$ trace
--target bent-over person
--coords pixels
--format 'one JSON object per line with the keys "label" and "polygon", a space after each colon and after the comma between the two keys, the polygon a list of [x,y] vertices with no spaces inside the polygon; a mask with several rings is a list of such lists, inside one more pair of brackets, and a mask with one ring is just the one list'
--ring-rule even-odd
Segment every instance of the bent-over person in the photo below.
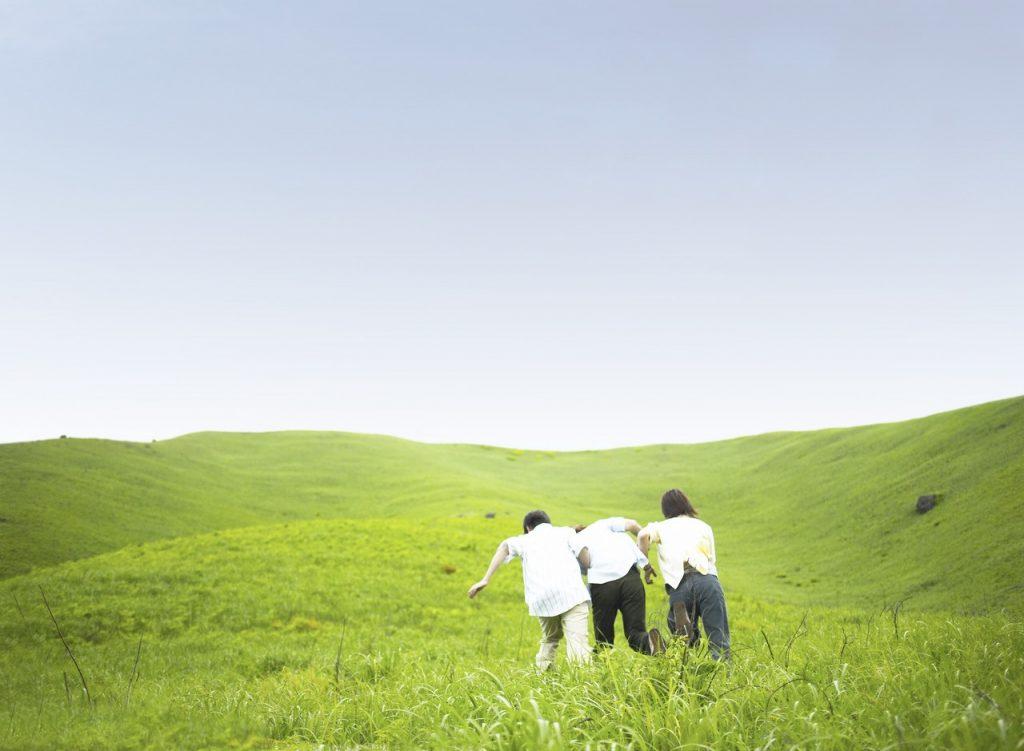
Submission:
{"label": "bent-over person", "polygon": [[568,662],[587,663],[592,656],[587,634],[588,619],[591,599],[580,573],[590,566],[589,551],[571,527],[552,527],[548,514],[539,510],[527,514],[523,521],[524,534],[506,539],[498,547],[483,578],[468,589],[468,596],[472,599],[484,589],[500,565],[514,558],[522,558],[525,600],[530,614],[538,618],[542,634],[539,649],[535,659],[536,665],[543,670],[551,666],[558,645],[564,635]]}
{"label": "bent-over person", "polygon": [[619,517],[612,517],[598,520],[577,531],[590,553],[591,564],[587,574],[592,603],[595,641],[598,648],[613,646],[615,638],[615,623],[617,615],[621,613],[623,630],[629,645],[635,651],[654,654],[663,650],[663,641],[658,629],[646,630],[646,593],[639,569],[644,569],[648,582],[655,574],[650,562],[629,535],[636,535],[642,530],[635,520]]}
{"label": "bent-over person", "polygon": [[638,535],[638,546],[647,555],[651,544],[657,544],[659,565],[669,599],[668,625],[672,633],[688,635],[690,645],[696,647],[700,640],[699,625],[702,620],[712,658],[717,659],[730,659],[730,641],[727,610],[724,595],[717,574],[714,536],[711,526],[697,518],[697,512],[685,494],[680,489],[671,489],[663,495],[661,506],[665,520],[648,524]]}

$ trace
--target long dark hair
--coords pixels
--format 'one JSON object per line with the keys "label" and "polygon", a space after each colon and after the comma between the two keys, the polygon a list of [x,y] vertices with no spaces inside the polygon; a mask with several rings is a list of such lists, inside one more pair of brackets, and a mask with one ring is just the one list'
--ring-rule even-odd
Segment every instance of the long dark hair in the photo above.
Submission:
{"label": "long dark hair", "polygon": [[698,513],[688,498],[683,491],[677,488],[673,488],[665,493],[662,498],[661,505],[662,512],[665,518],[671,518],[683,515],[693,517],[697,517]]}

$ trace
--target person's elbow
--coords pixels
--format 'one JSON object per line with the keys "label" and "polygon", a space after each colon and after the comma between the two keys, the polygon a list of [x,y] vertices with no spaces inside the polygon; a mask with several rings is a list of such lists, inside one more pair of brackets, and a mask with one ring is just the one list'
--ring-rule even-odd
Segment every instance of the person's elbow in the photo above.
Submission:
{"label": "person's elbow", "polygon": [[642,529],[638,534],[637,539],[638,546],[645,555],[649,549],[651,542],[650,532],[646,529]]}
{"label": "person's elbow", "polygon": [[641,528],[637,521],[632,519],[624,519],[624,530],[632,535],[636,536],[641,532]]}
{"label": "person's elbow", "polygon": [[577,557],[581,570],[585,572],[591,567],[591,558],[589,549],[585,547],[582,549]]}

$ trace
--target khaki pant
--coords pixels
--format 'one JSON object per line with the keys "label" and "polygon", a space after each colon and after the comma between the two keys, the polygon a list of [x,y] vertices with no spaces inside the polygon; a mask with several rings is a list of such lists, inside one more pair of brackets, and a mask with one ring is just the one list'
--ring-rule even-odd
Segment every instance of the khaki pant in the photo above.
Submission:
{"label": "khaki pant", "polygon": [[588,639],[589,602],[582,602],[562,614],[550,617],[538,616],[542,634],[539,651],[536,656],[536,665],[542,670],[546,670],[553,662],[555,652],[563,635],[566,641],[567,658],[570,663],[588,663],[591,658],[591,650]]}

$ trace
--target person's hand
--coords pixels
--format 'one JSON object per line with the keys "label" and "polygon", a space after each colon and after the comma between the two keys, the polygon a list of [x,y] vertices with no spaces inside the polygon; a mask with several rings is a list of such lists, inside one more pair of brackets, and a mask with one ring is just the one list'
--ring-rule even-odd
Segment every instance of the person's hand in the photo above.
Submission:
{"label": "person's hand", "polygon": [[472,599],[489,584],[488,580],[484,579],[479,581],[470,587],[468,591],[468,597]]}
{"label": "person's hand", "polygon": [[648,585],[652,584],[654,579],[657,578],[657,574],[651,565],[647,565],[644,569],[644,577],[645,581]]}

